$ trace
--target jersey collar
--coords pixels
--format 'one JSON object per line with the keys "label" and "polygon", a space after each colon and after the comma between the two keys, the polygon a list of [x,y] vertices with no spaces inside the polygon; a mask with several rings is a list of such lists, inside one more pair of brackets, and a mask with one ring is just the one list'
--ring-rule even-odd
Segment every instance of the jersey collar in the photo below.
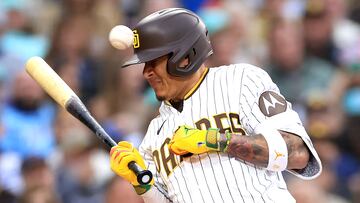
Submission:
{"label": "jersey collar", "polygon": [[[205,77],[209,71],[209,68],[206,68],[204,72],[202,74],[199,80],[189,91],[184,97],[184,99],[180,102],[182,102],[192,96],[193,94],[199,87],[203,81]],[[165,100],[164,103],[165,105],[174,107],[176,109],[180,112],[182,111],[183,105],[183,104],[173,106],[172,102]],[[177,107],[179,108],[176,108]]]}
{"label": "jersey collar", "polygon": [[204,72],[202,74],[199,80],[190,90],[184,97],[184,101],[185,100],[192,96],[192,95],[198,88],[202,82],[209,71],[209,68],[206,68]]}

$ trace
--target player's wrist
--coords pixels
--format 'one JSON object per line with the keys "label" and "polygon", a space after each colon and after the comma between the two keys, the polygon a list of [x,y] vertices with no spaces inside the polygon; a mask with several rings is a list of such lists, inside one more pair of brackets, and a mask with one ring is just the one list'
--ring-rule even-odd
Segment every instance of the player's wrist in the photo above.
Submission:
{"label": "player's wrist", "polygon": [[231,134],[229,131],[225,131],[225,133],[220,133],[219,139],[220,151],[222,152],[226,152],[228,148],[230,141],[232,135]]}
{"label": "player's wrist", "polygon": [[141,195],[145,193],[151,189],[152,185],[154,185],[154,179],[152,179],[150,183],[145,185],[138,184],[134,185],[133,183],[133,187],[134,187],[136,193],[139,195]]}
{"label": "player's wrist", "polygon": [[207,130],[206,137],[206,146],[211,149],[216,151],[220,151],[223,152],[227,150],[227,147],[230,141],[231,135],[229,131],[227,131],[224,133],[220,133],[218,128],[210,128]]}
{"label": "player's wrist", "polygon": [[139,195],[141,195],[145,193],[151,189],[152,185],[153,184],[147,184],[145,185],[133,185],[135,192]]}
{"label": "player's wrist", "polygon": [[219,141],[218,143],[220,133],[218,128],[209,128],[206,132],[206,138],[205,136],[206,142],[206,147],[210,148],[210,149],[218,151],[219,149]]}

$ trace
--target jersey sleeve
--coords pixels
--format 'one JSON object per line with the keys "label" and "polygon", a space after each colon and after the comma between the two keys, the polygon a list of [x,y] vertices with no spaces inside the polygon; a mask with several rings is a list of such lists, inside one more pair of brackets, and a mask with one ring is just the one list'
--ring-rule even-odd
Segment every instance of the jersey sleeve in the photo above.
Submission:
{"label": "jersey sleeve", "polygon": [[155,133],[153,126],[154,121],[152,121],[149,126],[148,130],[142,142],[139,147],[139,152],[142,156],[143,157],[148,169],[152,172],[153,176],[155,182],[153,187],[147,192],[142,195],[141,195],[146,203],[155,203],[169,202],[166,185],[164,183],[161,178],[159,172],[158,174],[157,169],[154,161],[153,158],[151,146],[152,137]]}
{"label": "jersey sleeve", "polygon": [[321,162],[309,136],[308,135],[297,113],[293,110],[291,105],[281,94],[278,87],[271,79],[267,72],[260,68],[247,64],[243,71],[239,105],[240,105],[240,112],[245,114],[240,121],[248,134],[254,134],[256,127],[263,122],[270,120],[278,130],[285,131],[297,135],[302,138],[302,139],[310,151],[310,158],[306,168],[299,170],[288,170],[294,175],[303,179],[312,179],[316,177],[321,173],[322,167]]}

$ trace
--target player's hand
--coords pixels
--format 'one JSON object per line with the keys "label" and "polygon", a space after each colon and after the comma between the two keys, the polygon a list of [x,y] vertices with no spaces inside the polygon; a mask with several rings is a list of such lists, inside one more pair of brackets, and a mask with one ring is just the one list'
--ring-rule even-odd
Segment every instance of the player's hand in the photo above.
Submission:
{"label": "player's hand", "polygon": [[136,193],[140,195],[145,193],[145,192],[149,190],[154,183],[153,179],[149,184],[145,185],[140,185],[137,180],[137,178],[134,172],[128,168],[128,164],[133,161],[135,161],[142,169],[146,169],[145,163],[142,157],[139,153],[136,148],[134,148],[132,144],[128,142],[122,141],[123,142],[119,142],[117,146],[112,147],[110,154],[111,157],[110,162],[111,168],[115,173],[128,181],[133,185],[136,192]]}
{"label": "player's hand", "polygon": [[139,153],[136,148],[134,148],[132,144],[128,142],[122,141],[123,142],[119,142],[117,146],[112,147],[110,153],[111,158],[110,161],[111,169],[118,175],[122,177],[128,181],[133,185],[135,186],[140,185],[137,180],[137,178],[134,172],[128,168],[129,161],[130,162],[135,161],[142,169],[146,169],[145,163],[143,159]]}
{"label": "player's hand", "polygon": [[230,133],[226,133],[222,135],[219,133],[219,129],[210,128],[207,130],[201,130],[193,128],[186,126],[180,126],[175,132],[173,137],[168,146],[170,150],[174,153],[178,155],[183,155],[188,153],[199,154],[208,152],[213,151],[225,151],[228,143],[230,139]]}

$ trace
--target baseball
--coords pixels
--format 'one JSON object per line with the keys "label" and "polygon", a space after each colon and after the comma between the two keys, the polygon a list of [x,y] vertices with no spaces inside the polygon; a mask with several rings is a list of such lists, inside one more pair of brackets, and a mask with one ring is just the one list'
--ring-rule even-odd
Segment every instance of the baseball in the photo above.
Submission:
{"label": "baseball", "polygon": [[109,40],[112,46],[117,49],[122,50],[126,49],[132,46],[133,44],[134,35],[132,30],[126,26],[122,25],[118,25],[114,27],[113,27],[109,34]]}

